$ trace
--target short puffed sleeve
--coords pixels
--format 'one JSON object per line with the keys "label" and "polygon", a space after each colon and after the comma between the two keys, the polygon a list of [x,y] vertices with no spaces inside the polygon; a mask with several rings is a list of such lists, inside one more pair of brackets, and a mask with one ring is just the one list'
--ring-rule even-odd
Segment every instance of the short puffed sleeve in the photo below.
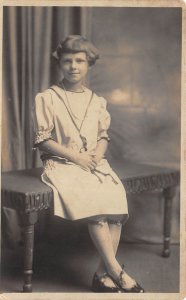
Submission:
{"label": "short puffed sleeve", "polygon": [[111,119],[110,115],[106,108],[107,106],[107,102],[104,98],[100,97],[100,110],[99,114],[98,131],[98,136],[97,140],[106,139],[108,141],[110,141],[110,139],[108,135],[107,131],[110,125]]}
{"label": "short puffed sleeve", "polygon": [[35,137],[34,141],[36,146],[43,141],[50,139],[52,139],[52,131],[54,127],[53,120],[53,110],[52,97],[50,93],[45,91],[45,92],[36,94],[35,103],[33,112],[33,116],[34,130]]}

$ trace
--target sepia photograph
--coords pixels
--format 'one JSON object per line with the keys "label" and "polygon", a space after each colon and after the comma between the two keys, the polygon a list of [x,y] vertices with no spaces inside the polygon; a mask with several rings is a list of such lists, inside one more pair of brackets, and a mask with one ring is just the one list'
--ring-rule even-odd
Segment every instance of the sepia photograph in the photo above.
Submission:
{"label": "sepia photograph", "polygon": [[47,295],[46,299],[53,299],[57,293],[60,299],[133,299],[140,293],[139,299],[149,299],[148,292],[156,299],[161,295],[161,299],[184,299],[185,261],[185,233],[183,216],[185,212],[181,175],[181,161],[183,142],[182,118],[183,114],[183,20],[184,2],[176,1],[152,1],[153,5],[131,1],[91,2],[55,1],[14,3],[5,1],[2,6],[2,59],[1,146],[1,273],[0,278],[2,299],[35,299],[34,295]]}

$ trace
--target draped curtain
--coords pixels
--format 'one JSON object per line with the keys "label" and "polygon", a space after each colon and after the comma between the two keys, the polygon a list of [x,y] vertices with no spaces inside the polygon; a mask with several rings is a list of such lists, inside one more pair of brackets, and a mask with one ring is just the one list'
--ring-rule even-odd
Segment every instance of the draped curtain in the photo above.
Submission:
{"label": "draped curtain", "polygon": [[38,157],[38,152],[33,150],[33,142],[32,111],[34,100],[36,93],[48,87],[56,78],[56,73],[50,59],[52,50],[56,47],[58,42],[68,34],[80,31],[80,22],[77,22],[78,16],[77,9],[66,7],[60,9],[49,7],[4,7],[3,12],[3,88],[2,115],[2,171],[29,168],[40,165],[40,161]]}

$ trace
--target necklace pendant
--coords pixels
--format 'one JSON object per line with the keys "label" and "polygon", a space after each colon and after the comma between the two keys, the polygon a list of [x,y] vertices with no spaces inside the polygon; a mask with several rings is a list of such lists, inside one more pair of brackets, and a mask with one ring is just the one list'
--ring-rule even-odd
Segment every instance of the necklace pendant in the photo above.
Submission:
{"label": "necklace pendant", "polygon": [[88,150],[87,147],[87,141],[86,137],[85,137],[80,134],[80,137],[82,141],[84,150],[87,151]]}

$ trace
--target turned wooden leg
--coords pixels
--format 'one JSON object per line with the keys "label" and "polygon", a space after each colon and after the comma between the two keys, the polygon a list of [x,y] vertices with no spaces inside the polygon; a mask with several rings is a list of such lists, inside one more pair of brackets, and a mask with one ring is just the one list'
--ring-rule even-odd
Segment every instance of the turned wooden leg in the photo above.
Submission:
{"label": "turned wooden leg", "polygon": [[33,260],[34,240],[34,226],[38,219],[38,213],[36,212],[30,212],[25,215],[24,224],[24,279],[23,292],[32,292],[32,279],[33,269],[32,271],[33,265]]}
{"label": "turned wooden leg", "polygon": [[171,229],[172,211],[172,205],[173,197],[175,196],[176,188],[174,187],[170,187],[163,190],[164,200],[164,247],[162,255],[165,257],[169,257],[170,255],[170,243]]}

